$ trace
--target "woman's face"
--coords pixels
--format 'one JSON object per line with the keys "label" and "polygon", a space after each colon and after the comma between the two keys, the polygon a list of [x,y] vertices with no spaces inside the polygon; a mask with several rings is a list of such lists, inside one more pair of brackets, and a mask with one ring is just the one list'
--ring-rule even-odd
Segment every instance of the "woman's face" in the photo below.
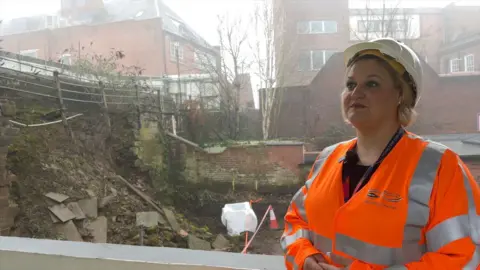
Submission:
{"label": "woman's face", "polygon": [[384,65],[375,59],[364,59],[357,62],[348,70],[345,85],[345,89],[342,94],[342,98],[344,114],[352,125],[357,128],[378,126],[387,121],[397,121],[398,117],[397,110],[400,98],[400,92],[395,88],[395,84],[391,75]]}

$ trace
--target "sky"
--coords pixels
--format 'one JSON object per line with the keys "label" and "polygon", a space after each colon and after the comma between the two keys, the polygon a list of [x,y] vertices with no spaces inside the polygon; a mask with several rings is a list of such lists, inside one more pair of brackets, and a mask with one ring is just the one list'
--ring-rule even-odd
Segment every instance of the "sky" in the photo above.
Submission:
{"label": "sky", "polygon": [[[263,0],[164,0],[164,2],[172,8],[177,13],[195,30],[209,42],[213,44],[219,43],[215,31],[217,23],[217,16],[227,13],[232,16],[237,16],[248,17],[254,9],[255,4]],[[54,13],[59,10],[61,0],[0,0],[0,19],[8,19],[43,14]],[[403,6],[410,7],[428,6],[435,7],[440,7],[452,2],[457,2],[462,5],[480,5],[480,0],[405,0],[401,0]],[[365,6],[365,0],[350,0],[350,6],[355,7],[361,7]],[[370,3],[381,2],[381,0],[370,0]],[[397,2],[400,0],[388,0],[387,1]]]}

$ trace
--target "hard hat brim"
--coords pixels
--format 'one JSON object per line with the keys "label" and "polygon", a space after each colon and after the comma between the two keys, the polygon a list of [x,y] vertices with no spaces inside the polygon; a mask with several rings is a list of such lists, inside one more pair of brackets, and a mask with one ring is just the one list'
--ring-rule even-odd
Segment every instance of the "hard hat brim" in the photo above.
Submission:
{"label": "hard hat brim", "polygon": [[394,57],[384,50],[386,48],[380,44],[373,42],[361,42],[348,47],[344,52],[344,62],[346,67],[348,63],[355,55],[356,55],[360,52],[367,50],[377,50],[394,58]]}

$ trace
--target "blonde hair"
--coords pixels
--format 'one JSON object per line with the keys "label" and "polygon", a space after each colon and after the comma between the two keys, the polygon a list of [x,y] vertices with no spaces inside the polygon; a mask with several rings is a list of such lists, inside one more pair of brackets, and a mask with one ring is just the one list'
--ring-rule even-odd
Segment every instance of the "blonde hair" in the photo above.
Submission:
{"label": "blonde hair", "polygon": [[[414,108],[415,104],[414,96],[412,86],[406,82],[404,78],[389,64],[383,59],[375,55],[363,55],[350,62],[349,63],[346,70],[346,74],[355,63],[361,60],[375,60],[383,66],[387,70],[391,77],[394,83],[394,85],[400,92],[400,101],[397,108],[397,117],[402,127],[407,127],[413,124],[416,120],[417,114]],[[345,112],[342,101],[342,115],[345,122],[349,123],[349,122],[345,114]]]}

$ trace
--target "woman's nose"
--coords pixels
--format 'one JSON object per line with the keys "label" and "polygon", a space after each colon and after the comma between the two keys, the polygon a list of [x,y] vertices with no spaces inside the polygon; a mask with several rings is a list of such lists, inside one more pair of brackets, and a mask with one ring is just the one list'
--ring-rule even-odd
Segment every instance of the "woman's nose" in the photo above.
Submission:
{"label": "woman's nose", "polygon": [[353,90],[351,91],[351,95],[354,96],[363,96],[365,92],[364,90],[364,86],[360,84],[357,84]]}

